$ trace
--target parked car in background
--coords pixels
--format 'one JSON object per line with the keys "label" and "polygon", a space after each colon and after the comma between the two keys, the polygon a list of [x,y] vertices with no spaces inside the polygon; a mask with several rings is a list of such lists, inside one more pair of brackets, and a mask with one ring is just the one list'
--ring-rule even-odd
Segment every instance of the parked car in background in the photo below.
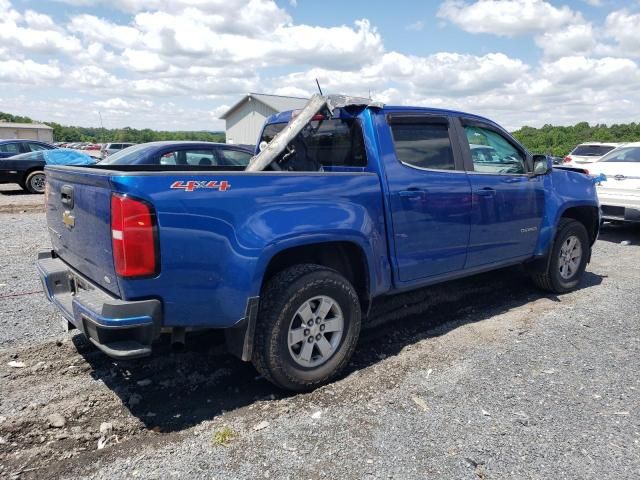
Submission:
{"label": "parked car in background", "polygon": [[626,144],[610,152],[589,168],[591,175],[605,175],[607,180],[596,185],[601,207],[603,219],[607,220],[627,222],[640,222],[640,141]]}
{"label": "parked car in background", "polygon": [[35,140],[17,139],[11,140],[0,140],[0,158],[7,158],[18,154],[44,150],[54,149],[57,148],[53,145]]}
{"label": "parked car in background", "polygon": [[110,155],[134,145],[136,143],[106,143],[101,146],[100,152],[101,150],[101,158],[105,158]]}
{"label": "parked car in background", "polygon": [[44,169],[45,165],[88,165],[95,164],[96,160],[85,154],[71,149],[49,149],[19,154],[12,157],[0,159],[0,183],[16,183],[23,189],[31,193],[44,193],[45,187],[45,176]]}
{"label": "parked car in background", "polygon": [[99,165],[154,165],[184,167],[239,167],[244,168],[248,163],[254,152],[251,148],[220,143],[187,141],[159,141],[140,144],[122,150],[101,161]]}
{"label": "parked car in background", "polygon": [[611,143],[590,142],[577,145],[564,159],[563,165],[568,166],[584,168],[585,164],[590,164],[599,160],[604,155],[623,144],[620,143]]}

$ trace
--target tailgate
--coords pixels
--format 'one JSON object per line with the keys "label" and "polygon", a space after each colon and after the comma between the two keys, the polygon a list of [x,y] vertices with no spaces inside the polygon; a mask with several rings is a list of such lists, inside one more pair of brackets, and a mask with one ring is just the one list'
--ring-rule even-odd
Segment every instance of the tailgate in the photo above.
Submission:
{"label": "tailgate", "polygon": [[111,200],[111,185],[109,172],[80,167],[46,167],[47,181],[47,192],[46,199],[48,227],[53,248],[57,255],[65,262],[80,273],[115,295],[120,296],[113,258],[110,218]]}

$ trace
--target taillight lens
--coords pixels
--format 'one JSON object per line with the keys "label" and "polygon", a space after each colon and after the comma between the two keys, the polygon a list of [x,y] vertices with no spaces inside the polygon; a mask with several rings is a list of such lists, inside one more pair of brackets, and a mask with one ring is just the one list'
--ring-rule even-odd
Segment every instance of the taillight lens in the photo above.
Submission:
{"label": "taillight lens", "polygon": [[116,273],[122,277],[135,277],[152,276],[158,272],[158,253],[155,214],[150,206],[144,202],[121,194],[113,194],[111,198],[111,223],[113,254]]}
{"label": "taillight lens", "polygon": [[570,163],[572,160],[573,159],[569,156],[565,156],[567,157],[564,157],[563,162],[566,163]]}

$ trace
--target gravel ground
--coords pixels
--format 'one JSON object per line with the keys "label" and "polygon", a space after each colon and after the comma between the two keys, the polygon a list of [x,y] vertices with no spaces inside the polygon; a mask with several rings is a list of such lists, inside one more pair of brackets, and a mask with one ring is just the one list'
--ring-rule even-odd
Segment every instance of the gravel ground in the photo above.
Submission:
{"label": "gravel ground", "polygon": [[0,213],[20,213],[37,211],[42,213],[44,210],[44,196],[31,194],[21,189],[18,185],[12,184],[0,184]]}
{"label": "gravel ground", "polygon": [[[423,478],[549,478],[640,479],[640,323],[640,228],[609,227],[604,230],[580,290],[560,297],[538,293],[518,268],[498,271],[389,299],[375,306],[376,318],[391,321],[366,331],[344,378],[309,394],[287,395],[258,377],[253,368],[223,353],[217,335],[202,335],[191,339],[185,352],[175,353],[163,342],[151,358],[135,362],[116,362],[97,352],[78,335],[59,333],[60,317],[44,302],[34,271],[34,253],[47,244],[43,213],[0,214],[0,228],[3,233],[0,286],[0,478],[291,478],[300,479]],[[8,362],[22,362],[25,367],[10,367]]]}

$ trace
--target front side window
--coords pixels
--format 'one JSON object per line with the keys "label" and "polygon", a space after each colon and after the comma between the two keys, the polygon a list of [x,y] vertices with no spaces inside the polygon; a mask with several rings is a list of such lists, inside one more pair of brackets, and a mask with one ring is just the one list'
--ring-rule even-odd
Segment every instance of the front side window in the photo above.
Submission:
{"label": "front side window", "polygon": [[21,153],[20,152],[20,144],[18,143],[6,143],[0,145],[0,152],[4,153],[15,154]]}
{"label": "front side window", "polygon": [[[305,171],[319,170],[323,167],[361,167],[366,166],[367,162],[361,128],[357,121],[350,119],[331,119],[313,120],[288,146],[276,160],[282,170]],[[285,127],[286,123],[268,124],[263,130],[261,141],[269,142]]]}
{"label": "front side window", "polygon": [[399,161],[406,165],[424,169],[455,170],[454,158],[447,124],[429,123],[419,123],[419,121],[392,123],[391,127],[396,154]]}
{"label": "front side window", "polygon": [[464,130],[468,141],[474,168],[474,171],[482,173],[505,174],[526,174],[525,156],[505,138],[500,134],[490,129],[474,126],[464,126]]}
{"label": "front side window", "polygon": [[615,151],[607,155],[600,160],[602,162],[625,162],[634,163],[632,162],[640,163],[640,147],[628,147],[626,148],[620,148]]}

